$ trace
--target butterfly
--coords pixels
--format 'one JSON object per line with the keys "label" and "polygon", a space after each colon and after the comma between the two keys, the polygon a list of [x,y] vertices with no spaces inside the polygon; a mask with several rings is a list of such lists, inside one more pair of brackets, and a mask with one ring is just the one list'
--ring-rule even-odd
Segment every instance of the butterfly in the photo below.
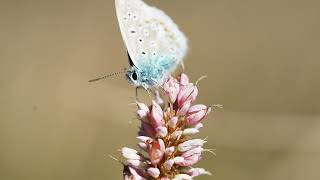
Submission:
{"label": "butterfly", "polygon": [[153,87],[161,86],[161,85],[165,80],[176,68],[178,64],[183,63],[183,59],[186,55],[188,48],[187,39],[170,17],[161,10],[155,7],[151,7],[141,0],[115,0],[116,11],[121,33],[127,50],[130,67],[126,73],[126,77],[130,84],[134,85],[136,87],[142,87],[146,89]]}

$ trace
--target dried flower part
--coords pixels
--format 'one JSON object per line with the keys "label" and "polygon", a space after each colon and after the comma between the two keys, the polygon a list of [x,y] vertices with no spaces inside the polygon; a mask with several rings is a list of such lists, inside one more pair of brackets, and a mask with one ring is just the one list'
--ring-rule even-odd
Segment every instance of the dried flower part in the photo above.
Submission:
{"label": "dried flower part", "polygon": [[133,149],[125,147],[121,149],[122,154],[126,159],[124,174],[124,179],[128,179],[141,180],[145,179],[166,180],[186,180],[191,179],[200,175],[210,175],[210,173],[201,168],[192,168],[202,157],[204,151],[203,147],[206,141],[202,139],[194,139],[193,136],[198,133],[203,126],[202,121],[210,112],[211,108],[201,104],[193,105],[198,93],[198,88],[192,83],[190,83],[187,75],[182,73],[177,78],[169,77],[162,86],[164,97],[156,90],[155,96],[150,106],[140,102],[137,102],[138,109],[136,114],[141,121],[139,135],[137,138],[139,148],[147,153],[140,153]]}

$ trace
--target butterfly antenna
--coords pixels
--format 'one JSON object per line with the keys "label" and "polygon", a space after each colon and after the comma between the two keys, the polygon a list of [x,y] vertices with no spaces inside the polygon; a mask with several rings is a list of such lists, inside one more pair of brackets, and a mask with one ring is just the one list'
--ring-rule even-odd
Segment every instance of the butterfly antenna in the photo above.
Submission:
{"label": "butterfly antenna", "polygon": [[90,82],[94,82],[104,79],[114,76],[121,74],[126,72],[126,68],[125,67],[123,71],[116,72],[111,74],[105,75],[105,76],[94,79],[88,81],[88,82],[92,83]]}

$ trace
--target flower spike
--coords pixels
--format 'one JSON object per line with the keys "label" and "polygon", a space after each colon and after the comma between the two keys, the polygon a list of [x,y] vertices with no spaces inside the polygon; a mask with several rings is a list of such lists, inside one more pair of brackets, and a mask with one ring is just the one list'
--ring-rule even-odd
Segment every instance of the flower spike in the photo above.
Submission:
{"label": "flower spike", "polygon": [[[170,77],[159,87],[163,87],[163,93],[155,92],[154,98],[149,106],[141,102],[136,102],[137,106],[137,116],[141,123],[139,134],[137,138],[139,148],[147,153],[142,153],[133,149],[125,147],[121,149],[122,154],[126,159],[124,166],[124,179],[145,180],[143,179],[158,180],[189,180],[201,175],[211,175],[211,173],[201,168],[196,168],[192,167],[201,160],[203,152],[215,153],[211,150],[203,147],[207,141],[204,139],[197,139],[192,137],[201,131],[199,130],[204,127],[203,121],[211,111],[211,107],[201,104],[193,104],[198,94],[197,84],[190,83],[187,75],[183,73],[176,78]],[[198,80],[204,79],[204,77]]]}

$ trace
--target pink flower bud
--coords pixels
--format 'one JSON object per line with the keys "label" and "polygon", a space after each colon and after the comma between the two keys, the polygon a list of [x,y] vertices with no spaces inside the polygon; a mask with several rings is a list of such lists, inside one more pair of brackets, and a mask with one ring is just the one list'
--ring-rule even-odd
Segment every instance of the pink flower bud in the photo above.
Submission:
{"label": "pink flower bud", "polygon": [[191,106],[191,100],[186,101],[185,103],[183,103],[182,107],[178,110],[177,115],[180,116],[185,116],[189,110],[189,109]]}
{"label": "pink flower bud", "polygon": [[183,131],[183,135],[189,136],[190,135],[194,135],[200,132],[199,131],[199,130],[195,128],[188,128],[184,130]]}
{"label": "pink flower bud", "polygon": [[188,125],[195,125],[197,124],[211,112],[211,108],[201,104],[197,105],[195,105],[190,108],[187,114],[186,120]]}
{"label": "pink flower bud", "polygon": [[140,110],[138,110],[137,113],[138,118],[142,121],[147,122],[148,122],[148,111]]}
{"label": "pink flower bud", "polygon": [[174,131],[171,135],[173,139],[179,139],[181,137],[182,133],[182,131]]}
{"label": "pink flower bud", "polygon": [[159,180],[170,180],[172,179],[165,177],[163,177]]}
{"label": "pink flower bud", "polygon": [[167,136],[168,132],[168,131],[166,127],[159,127],[155,130],[157,131],[157,135],[163,138]]}
{"label": "pink flower bud", "polygon": [[137,105],[139,110],[142,110],[149,111],[149,110],[148,106],[143,103],[138,102]]}
{"label": "pink flower bud", "polygon": [[163,113],[163,112],[160,106],[154,101],[152,103],[150,115],[150,119],[151,125],[152,125],[155,130],[157,127],[164,126]]}
{"label": "pink flower bud", "polygon": [[123,175],[123,179],[126,180],[133,180],[131,179],[138,180],[146,180],[146,178],[145,178],[140,175],[142,173],[139,173],[137,169],[135,169],[132,167],[128,166],[124,166]]}
{"label": "pink flower bud", "polygon": [[172,117],[169,121],[168,126],[169,124],[169,127],[173,128],[177,128],[176,127],[178,121],[178,117]]}
{"label": "pink flower bud", "polygon": [[185,87],[181,89],[179,93],[177,99],[179,108],[180,107],[182,107],[182,106],[186,101],[190,100],[192,102],[195,100],[198,94],[198,88],[194,85],[191,83],[189,83],[189,84],[185,86]]}
{"label": "pink flower bud", "polygon": [[198,129],[198,130],[202,128],[203,127],[205,126],[201,123],[197,123],[199,124],[196,124],[194,128]]}
{"label": "pink flower bud", "polygon": [[139,119],[143,121],[148,122],[148,116],[147,118],[149,111],[149,109],[145,104],[141,103],[137,103],[138,108],[137,115]]}
{"label": "pink flower bud", "polygon": [[202,168],[190,168],[189,170],[185,171],[185,173],[193,177],[196,177],[202,175],[212,175],[211,173]]}
{"label": "pink flower bud", "polygon": [[165,149],[165,154],[169,156],[173,154],[172,153],[175,151],[175,147],[173,146],[170,147]]}
{"label": "pink flower bud", "polygon": [[198,147],[201,147],[207,142],[201,139],[192,139],[187,141],[186,141],[178,145],[178,150],[181,152],[185,152]]}
{"label": "pink flower bud", "polygon": [[149,141],[153,139],[147,136],[139,136],[137,137],[136,137],[139,141],[144,142],[144,143],[149,140]]}
{"label": "pink flower bud", "polygon": [[164,101],[161,96],[159,92],[160,91],[155,91],[155,99],[158,104],[161,105],[165,102]]}
{"label": "pink flower bud", "polygon": [[178,78],[180,83],[180,84],[184,86],[188,84],[189,83],[189,79],[187,75],[183,73],[182,72]]}
{"label": "pink flower bud", "polygon": [[205,150],[201,147],[197,147],[197,148],[192,149],[183,153],[181,156],[185,158],[187,158],[194,155],[200,155],[198,154],[202,155],[200,154]]}
{"label": "pink flower bud", "polygon": [[192,156],[190,156],[184,159],[185,160],[177,165],[184,166],[192,166],[198,162],[201,158],[201,154],[196,154]]}
{"label": "pink flower bud", "polygon": [[173,103],[176,101],[178,93],[179,93],[180,87],[178,81],[171,77],[169,77],[166,81],[163,86],[164,88],[164,90],[166,94],[169,98],[169,100],[172,104]]}
{"label": "pink flower bud", "polygon": [[143,142],[139,142],[138,145],[142,150],[146,151],[147,150],[147,146],[146,143]]}
{"label": "pink flower bud", "polygon": [[144,122],[142,122],[141,127],[141,131],[140,129],[139,135],[151,137],[155,137],[156,133],[152,126],[148,123]]}
{"label": "pink flower bud", "polygon": [[173,159],[175,164],[179,164],[183,162],[184,162],[184,158],[179,156],[177,157],[176,157]]}
{"label": "pink flower bud", "polygon": [[142,158],[137,154],[139,153],[135,150],[130,148],[125,147],[121,149],[122,154],[125,158],[130,159],[140,160]]}
{"label": "pink flower bud", "polygon": [[170,169],[171,171],[171,169],[174,164],[174,160],[172,159],[168,160],[164,163],[164,168],[169,171]]}
{"label": "pink flower bud", "polygon": [[149,142],[147,145],[147,150],[151,161],[153,165],[154,165],[158,164],[161,160],[164,154],[165,149],[165,145],[162,139],[158,139],[158,141],[152,140],[154,141]]}
{"label": "pink flower bud", "polygon": [[154,178],[158,178],[160,174],[160,170],[157,168],[148,168],[147,173],[148,171],[148,174],[152,176]]}
{"label": "pink flower bud", "polygon": [[179,174],[175,176],[173,180],[191,180],[192,178],[192,177],[186,174]]}
{"label": "pink flower bud", "polygon": [[143,164],[145,163],[139,160],[136,160],[130,159],[128,160],[127,161],[128,165],[129,165],[133,167],[138,169],[142,169],[146,167],[146,164]]}
{"label": "pink flower bud", "polygon": [[169,178],[163,177],[159,180],[172,180]]}

